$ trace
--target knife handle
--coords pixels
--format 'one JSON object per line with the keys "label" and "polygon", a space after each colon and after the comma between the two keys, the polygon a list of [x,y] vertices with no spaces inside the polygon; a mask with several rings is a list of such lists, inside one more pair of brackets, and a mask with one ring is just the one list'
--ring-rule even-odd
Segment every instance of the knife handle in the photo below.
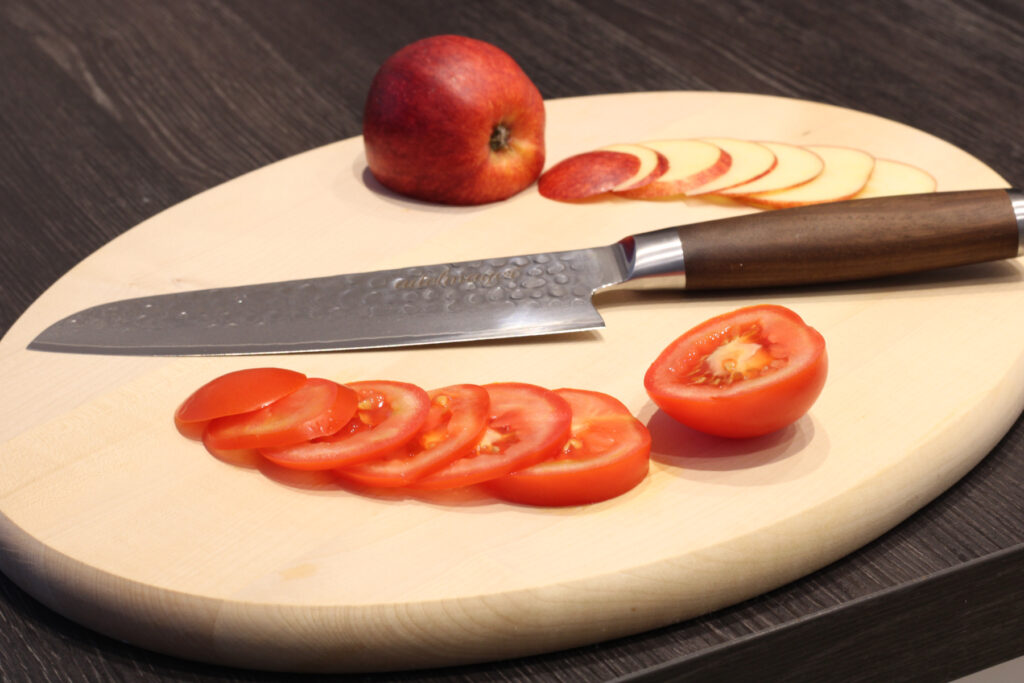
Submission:
{"label": "knife handle", "polygon": [[1024,245],[1024,195],[1014,191],[997,189],[935,193],[863,199],[772,211],[678,227],[684,265],[684,286],[688,289],[721,289],[789,285],[850,280],[908,273],[1020,256]]}

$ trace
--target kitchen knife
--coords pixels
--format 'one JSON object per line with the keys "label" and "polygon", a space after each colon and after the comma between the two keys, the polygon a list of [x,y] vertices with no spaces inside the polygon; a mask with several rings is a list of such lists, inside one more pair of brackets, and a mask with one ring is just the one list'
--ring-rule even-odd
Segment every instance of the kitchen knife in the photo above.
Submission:
{"label": "kitchen knife", "polygon": [[222,355],[328,351],[431,344],[581,331],[605,326],[591,299],[600,290],[616,286],[684,288],[688,290],[736,289],[812,284],[886,276],[1015,257],[1024,253],[1024,195],[1014,190],[994,189],[854,200],[752,214],[635,234],[609,246],[242,286],[191,291],[129,299],[95,306],[56,322],[30,343],[30,350],[131,355]]}

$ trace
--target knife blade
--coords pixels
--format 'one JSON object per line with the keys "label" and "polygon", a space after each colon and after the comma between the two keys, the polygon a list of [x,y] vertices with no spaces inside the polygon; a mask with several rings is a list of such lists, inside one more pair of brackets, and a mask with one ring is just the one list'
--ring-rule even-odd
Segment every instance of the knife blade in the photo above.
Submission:
{"label": "knife blade", "polygon": [[601,328],[605,324],[591,299],[597,291],[618,286],[715,290],[798,285],[865,279],[1017,257],[1024,253],[1024,195],[1015,190],[994,189],[863,199],[753,214],[643,232],[605,246],[259,284],[138,297],[94,306],[55,322],[28,344],[32,350],[117,355],[226,355],[334,351],[419,345],[572,332]]}

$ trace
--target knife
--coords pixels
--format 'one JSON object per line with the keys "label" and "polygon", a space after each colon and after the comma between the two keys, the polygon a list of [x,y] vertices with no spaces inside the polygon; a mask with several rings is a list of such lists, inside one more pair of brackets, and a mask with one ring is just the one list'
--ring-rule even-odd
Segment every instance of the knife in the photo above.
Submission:
{"label": "knife", "polygon": [[591,299],[597,291],[616,286],[717,290],[799,285],[865,279],[1017,257],[1024,253],[1024,195],[1015,190],[993,189],[862,199],[745,215],[636,234],[606,246],[242,286],[199,290],[129,299],[91,307],[52,324],[27,347],[44,351],[128,355],[227,355],[325,351],[407,346],[584,331],[605,326]]}

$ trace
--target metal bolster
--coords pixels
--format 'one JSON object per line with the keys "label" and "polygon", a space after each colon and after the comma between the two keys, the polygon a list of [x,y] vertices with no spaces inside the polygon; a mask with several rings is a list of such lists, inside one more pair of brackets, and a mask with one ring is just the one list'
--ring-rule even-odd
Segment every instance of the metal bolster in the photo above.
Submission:
{"label": "metal bolster", "polygon": [[1024,256],[1024,194],[1019,190],[1014,189],[1007,191],[1010,198],[1017,224],[1018,232],[1018,247],[1017,256]]}
{"label": "metal bolster", "polygon": [[626,238],[619,243],[625,257],[628,287],[635,288],[685,288],[685,269],[683,247],[678,228],[673,227],[639,234]]}

